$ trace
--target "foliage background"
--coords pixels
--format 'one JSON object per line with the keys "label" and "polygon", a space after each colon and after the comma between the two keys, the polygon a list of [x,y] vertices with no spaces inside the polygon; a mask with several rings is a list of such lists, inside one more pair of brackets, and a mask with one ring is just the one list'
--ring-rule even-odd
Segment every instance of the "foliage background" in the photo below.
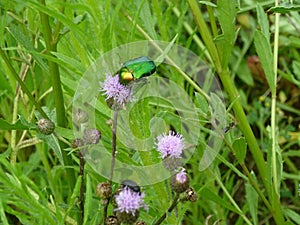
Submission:
{"label": "foliage background", "polygon": [[[299,166],[300,70],[299,39],[300,23],[299,6],[295,0],[293,6],[283,1],[282,6],[267,12],[274,5],[274,1],[201,1],[199,14],[191,1],[142,1],[103,1],[91,0],[65,1],[7,0],[0,3],[1,14],[0,27],[1,32],[0,103],[0,153],[0,217],[1,224],[98,224],[103,216],[95,188],[98,183],[105,180],[86,165],[85,184],[85,217],[81,218],[77,200],[80,192],[79,161],[75,153],[68,154],[71,149],[55,138],[42,136],[34,128],[38,119],[42,117],[41,110],[36,111],[40,104],[50,118],[57,122],[58,133],[68,140],[72,141],[72,99],[81,76],[100,55],[124,43],[148,39],[170,41],[177,35],[176,43],[190,49],[215,70],[223,85],[226,93],[228,112],[235,106],[232,96],[241,96],[236,100],[242,106],[247,116],[247,120],[240,121],[240,114],[234,111],[238,125],[225,135],[224,148],[210,169],[199,173],[198,166],[200,156],[195,155],[188,165],[192,185],[200,196],[196,204],[189,203],[179,206],[177,214],[169,214],[165,224],[208,224],[281,224],[283,218],[289,224],[299,224]],[[166,198],[156,198],[168,194],[161,183],[146,189],[150,207],[149,213],[142,213],[140,217],[150,224],[169,207],[170,201]],[[250,148],[254,146],[248,141],[249,131],[245,131],[245,123],[250,123],[258,145],[264,161],[260,162]],[[240,156],[235,147],[245,135],[248,145],[246,157]],[[179,83],[194,98],[194,90],[184,81]],[[200,24],[201,17],[209,27],[211,38]],[[16,75],[21,78],[32,99],[16,79]],[[274,12],[276,10],[283,13],[277,25]],[[234,80],[234,86],[225,83]],[[279,64],[273,61],[274,54]],[[263,35],[255,34],[259,29]],[[278,68],[278,79],[274,78]],[[259,170],[265,171],[265,178]],[[241,149],[246,144],[242,140]],[[275,97],[277,103],[273,109]],[[270,50],[269,55],[262,55]]]}

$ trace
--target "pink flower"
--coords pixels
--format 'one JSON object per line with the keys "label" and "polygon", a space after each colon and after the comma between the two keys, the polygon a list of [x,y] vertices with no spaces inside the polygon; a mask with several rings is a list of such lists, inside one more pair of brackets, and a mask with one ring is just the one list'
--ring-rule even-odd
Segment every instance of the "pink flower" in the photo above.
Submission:
{"label": "pink flower", "polygon": [[114,101],[120,104],[123,104],[130,100],[132,97],[132,95],[131,88],[120,83],[119,80],[119,76],[118,74],[113,76],[111,75],[106,75],[106,78],[104,82],[100,82],[101,90],[99,91],[105,92],[103,93],[107,96],[106,99],[107,100],[112,98]]}
{"label": "pink flower", "polygon": [[184,148],[184,142],[183,144],[184,139],[183,139],[182,135],[179,134],[172,131],[169,131],[169,135],[163,134],[157,137],[157,141],[156,146],[157,144],[157,149],[161,154],[163,159],[167,157],[171,157],[180,158],[182,157],[182,153]]}
{"label": "pink flower", "polygon": [[119,194],[115,196],[116,204],[117,202],[117,209],[116,207],[115,211],[130,213],[132,213],[132,215],[135,215],[135,212],[139,210],[142,206],[145,210],[148,210],[148,206],[144,203],[143,199],[145,195],[143,194],[145,193],[135,192],[128,187],[124,187],[124,188]]}

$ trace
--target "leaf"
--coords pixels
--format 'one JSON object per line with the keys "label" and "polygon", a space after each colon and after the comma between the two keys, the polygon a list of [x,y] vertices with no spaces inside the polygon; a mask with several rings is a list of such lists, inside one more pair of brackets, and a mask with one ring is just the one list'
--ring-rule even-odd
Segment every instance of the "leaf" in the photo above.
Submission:
{"label": "leaf", "polygon": [[284,14],[289,13],[292,11],[300,11],[300,5],[288,5],[286,6],[282,6],[272,7],[268,10],[269,12],[278,13]]}
{"label": "leaf", "polygon": [[[257,225],[258,223],[258,216],[257,218],[258,212],[258,195],[254,188],[252,186],[249,181],[248,181],[245,186],[246,190],[246,198],[249,208],[250,214],[252,218],[254,225]],[[256,181],[256,179],[253,172],[250,176],[252,176]]]}
{"label": "leaf", "polygon": [[261,30],[269,42],[270,39],[269,24],[269,23],[267,15],[264,11],[263,7],[259,4],[257,6],[257,12],[258,22],[260,26]]}
{"label": "leaf", "polygon": [[211,111],[212,117],[212,121],[216,121],[216,124],[218,126],[214,128],[220,131],[226,126],[226,109],[224,103],[216,94],[212,93],[211,96],[211,107],[212,107]]}
{"label": "leaf", "polygon": [[274,94],[276,90],[275,75],[273,67],[273,55],[272,55],[270,43],[267,38],[261,31],[257,30],[256,29],[254,36],[254,43],[260,60],[268,83],[272,94]]}
{"label": "leaf", "polygon": [[292,63],[293,70],[294,74],[298,81],[300,81],[300,63],[299,62],[294,60]]}
{"label": "leaf", "polygon": [[213,3],[209,1],[199,1],[199,3],[205,5],[210,6],[215,8],[218,6]]}
{"label": "leaf", "polygon": [[138,9],[139,16],[141,21],[143,21],[143,26],[144,24],[145,29],[149,36],[153,39],[158,39],[157,34],[156,30],[155,32],[155,27],[156,21],[155,21],[150,9],[149,2],[147,1],[143,1],[143,3],[138,5],[142,8]]}
{"label": "leaf", "polygon": [[249,67],[248,67],[245,59],[242,59],[242,61],[239,67],[238,66],[237,75],[238,77],[249,86],[253,86],[254,84],[253,76],[252,75],[249,69]]}
{"label": "leaf", "polygon": [[178,36],[177,33],[175,36],[165,49],[163,51],[161,55],[154,60],[156,64],[156,66],[160,65],[163,62],[167,55],[170,50],[174,44]]}
{"label": "leaf", "polygon": [[9,224],[7,220],[3,205],[2,201],[0,201],[0,217],[3,224],[4,225],[9,225]]}
{"label": "leaf", "polygon": [[31,53],[33,58],[35,59],[42,69],[46,71],[47,73],[49,70],[49,69],[47,65],[42,59],[42,58],[38,56],[39,52],[35,49],[32,42],[30,40],[33,38],[28,34],[21,31],[23,30],[18,27],[14,26],[13,25],[10,29],[8,28],[7,28],[8,30],[18,43],[22,45],[27,51]]}
{"label": "leaf", "polygon": [[61,53],[57,52],[50,52],[54,55],[59,59],[61,63],[65,65],[65,66],[69,68],[74,72],[76,71],[76,73],[81,74],[83,74],[86,70],[86,68],[78,61],[73,58],[70,57]]}
{"label": "leaf", "polygon": [[211,191],[211,190],[206,187],[202,189],[202,191],[198,194],[201,196],[205,196],[206,199],[214,202],[221,206],[230,210],[236,213],[238,213],[237,209],[228,203],[230,202],[227,200],[222,199],[219,195],[217,195]]}
{"label": "leaf", "polygon": [[234,141],[232,146],[234,150],[235,155],[239,163],[243,163],[246,155],[246,149],[247,145],[244,137],[240,137],[242,138],[239,138]]}
{"label": "leaf", "polygon": [[289,218],[295,222],[298,223],[300,221],[300,217],[299,213],[298,213],[291,209],[287,208],[284,209],[284,214]]}
{"label": "leaf", "polygon": [[72,130],[65,128],[56,126],[55,128],[55,132],[62,137],[67,138],[65,139],[73,140],[74,138],[74,134],[73,130]]}
{"label": "leaf", "polygon": [[64,159],[63,161],[62,151],[60,147],[59,143],[57,139],[53,134],[49,135],[44,135],[40,133],[37,133],[37,137],[42,140],[52,149],[59,160],[62,166],[63,164],[64,166]]}
{"label": "leaf", "polygon": [[227,67],[235,39],[235,19],[237,11],[237,3],[236,1],[228,0],[217,1],[217,16],[221,26],[223,32],[219,37],[220,42],[220,46],[222,49],[222,66],[223,68]]}
{"label": "leaf", "polygon": [[12,124],[1,118],[0,119],[0,129],[3,130],[27,130],[34,129],[36,128],[35,124],[27,122],[24,118],[25,117],[19,116],[19,119],[15,122],[17,123]]}
{"label": "leaf", "polygon": [[204,96],[200,94],[197,91],[195,94],[196,99],[196,103],[195,101],[197,108],[199,108],[205,115],[208,111],[208,103]]}

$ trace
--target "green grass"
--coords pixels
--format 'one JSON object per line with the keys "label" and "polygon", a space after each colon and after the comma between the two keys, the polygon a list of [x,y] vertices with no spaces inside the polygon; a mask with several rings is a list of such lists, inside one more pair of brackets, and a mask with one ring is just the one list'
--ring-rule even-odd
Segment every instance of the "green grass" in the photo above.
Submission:
{"label": "green grass", "polygon": [[[163,49],[149,47],[155,57],[163,56],[170,65],[159,64],[153,80],[164,77],[171,81],[162,81],[162,96],[180,98],[172,87],[178,87],[187,97],[180,100],[186,104],[179,104],[175,107],[164,99],[151,96],[119,112],[119,125],[116,138],[117,158],[120,162],[140,166],[160,162],[159,157],[153,146],[155,136],[172,128],[182,134],[195,149],[185,166],[190,178],[190,186],[194,188],[200,198],[195,202],[180,202],[171,213],[167,213],[163,224],[278,224],[298,224],[300,220],[299,187],[299,159],[300,133],[299,129],[300,47],[300,2],[295,0],[293,5],[283,4],[276,8],[277,1],[234,1],[230,0],[202,1],[191,0],[115,1],[81,0],[75,1],[8,0],[0,2],[0,48],[0,224],[103,224],[105,207],[101,204],[96,192],[97,184],[106,181],[111,171],[98,172],[101,166],[94,162],[94,158],[82,168],[78,150],[70,147],[78,129],[72,121],[75,108],[80,106],[93,115],[88,124],[100,130],[102,134],[101,146],[112,152],[112,133],[109,119],[113,119],[113,112],[106,104],[105,97],[99,93],[99,82],[105,80],[106,64],[116,70],[126,58],[143,51],[132,48],[137,53],[111,50],[124,44],[144,40],[156,40],[168,42]],[[155,224],[171,205],[174,197],[167,180],[141,187],[146,194],[145,201],[149,206],[148,213],[141,209],[140,218],[148,224]],[[56,123],[55,134],[43,135],[36,128],[37,121],[42,118],[49,118]],[[93,87],[80,90],[86,95],[82,105],[77,105],[78,85],[84,85],[83,77],[93,75]],[[177,56],[171,49],[178,45],[193,52],[201,64],[189,62],[188,53],[180,50]],[[153,151],[137,152],[130,144],[131,136],[125,134],[132,128],[133,140],[150,140],[133,143],[140,148],[151,147]],[[210,93],[212,73],[220,83],[223,93]],[[101,64],[104,54],[111,54],[113,61],[98,65],[101,71],[90,67],[95,61]],[[139,98],[148,93],[150,84],[146,82],[138,90]],[[205,166],[205,149],[216,157],[210,165]],[[232,122],[237,124],[226,133],[222,130]],[[91,155],[105,157],[91,147]],[[111,203],[107,210],[108,215],[114,214]],[[129,129],[122,122],[122,118],[130,122]],[[114,191],[118,186],[117,182],[112,182]],[[215,116],[219,123],[212,124]],[[210,139],[216,141],[208,147]],[[188,104],[193,104],[192,113]],[[83,184],[81,177],[84,172]]]}

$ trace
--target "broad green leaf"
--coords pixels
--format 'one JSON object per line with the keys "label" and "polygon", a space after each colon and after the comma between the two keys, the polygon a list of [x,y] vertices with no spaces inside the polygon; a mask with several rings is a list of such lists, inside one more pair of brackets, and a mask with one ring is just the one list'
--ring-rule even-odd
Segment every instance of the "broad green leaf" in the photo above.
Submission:
{"label": "broad green leaf", "polygon": [[262,32],[264,34],[268,41],[270,40],[269,23],[267,15],[264,11],[263,7],[259,4],[257,6],[257,12],[258,22]]}
{"label": "broad green leaf", "polygon": [[223,0],[217,2],[217,16],[221,26],[223,34],[219,36],[220,44],[220,46],[222,50],[222,67],[225,68],[227,67],[235,39],[235,19],[237,11],[237,4],[236,0],[232,1],[233,0]]}
{"label": "broad green leaf", "polygon": [[[252,186],[248,180],[245,186],[246,190],[246,198],[248,205],[251,217],[252,217],[252,222],[253,220],[254,225],[257,225],[258,223],[258,216],[257,218],[258,212],[258,195],[254,188]],[[251,175],[255,181],[256,179],[254,175],[255,174],[251,174]]]}
{"label": "broad green leaf", "polygon": [[197,92],[195,93],[196,101],[195,103],[198,109],[199,108],[205,115],[208,111],[208,103],[204,96],[200,94]]}
{"label": "broad green leaf", "polygon": [[274,94],[276,90],[275,77],[275,75],[273,67],[273,55],[271,49],[270,43],[267,38],[261,31],[257,30],[256,29],[254,36],[254,43],[262,66],[268,83],[271,91]]}
{"label": "broad green leaf", "polygon": [[240,137],[242,138],[239,138],[235,140],[234,141],[232,146],[234,150],[235,154],[236,157],[239,163],[243,163],[246,155],[246,149],[247,145],[244,137]]}
{"label": "broad green leaf", "polygon": [[63,159],[62,152],[61,148],[57,139],[53,134],[49,135],[44,135],[40,133],[37,133],[37,137],[42,140],[52,149],[59,160],[62,166],[63,164],[64,166],[64,161]]}

